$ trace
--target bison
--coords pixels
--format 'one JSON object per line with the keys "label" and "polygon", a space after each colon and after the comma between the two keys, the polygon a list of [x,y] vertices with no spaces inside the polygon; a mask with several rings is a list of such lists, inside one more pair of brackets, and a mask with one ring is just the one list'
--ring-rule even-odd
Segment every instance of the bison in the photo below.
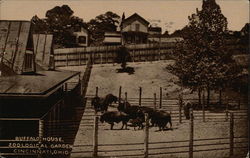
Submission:
{"label": "bison", "polygon": [[101,98],[97,96],[92,99],[91,104],[94,108],[96,113],[97,112],[99,111],[103,112],[107,111],[108,107],[109,106],[114,102],[116,103],[118,99],[117,97],[112,94],[107,94],[105,98]]}
{"label": "bison", "polygon": [[127,129],[127,122],[129,121],[129,117],[126,113],[115,111],[107,111],[109,112],[104,112],[100,117],[100,121],[101,123],[106,122],[110,124],[111,126],[110,130],[111,129],[112,130],[115,122],[116,123],[122,122],[122,126],[121,128],[122,130],[125,124],[125,129]]}
{"label": "bison", "polygon": [[172,126],[171,116],[170,113],[160,110],[157,110],[152,114],[151,119],[151,124],[153,125],[157,125],[159,128],[159,130],[164,130],[168,123],[170,124],[170,129]]}
{"label": "bison", "polygon": [[121,102],[118,106],[117,108],[119,112],[120,111],[124,112],[129,115],[131,119],[137,119],[139,116],[139,118],[143,118],[144,121],[144,114],[147,113],[148,113],[148,116],[150,120],[153,115],[155,111],[153,108],[142,106],[132,106],[127,102]]}
{"label": "bison", "polygon": [[134,119],[130,119],[129,122],[130,124],[131,122],[131,126],[135,127],[134,128],[135,131],[137,126],[138,128],[139,129],[143,129],[144,127],[143,122],[144,124],[145,120],[139,117],[138,117]]}

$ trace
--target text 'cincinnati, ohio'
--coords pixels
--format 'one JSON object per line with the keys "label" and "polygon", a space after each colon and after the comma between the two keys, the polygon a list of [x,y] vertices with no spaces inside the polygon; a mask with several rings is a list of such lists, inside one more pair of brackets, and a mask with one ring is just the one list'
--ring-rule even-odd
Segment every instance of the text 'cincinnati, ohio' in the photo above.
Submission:
{"label": "text 'cincinnati, ohio'", "polygon": [[14,149],[14,153],[29,154],[38,154],[53,155],[60,155],[58,154],[63,155],[69,155],[70,153],[70,151],[64,150],[65,151],[57,150],[48,150],[32,149]]}

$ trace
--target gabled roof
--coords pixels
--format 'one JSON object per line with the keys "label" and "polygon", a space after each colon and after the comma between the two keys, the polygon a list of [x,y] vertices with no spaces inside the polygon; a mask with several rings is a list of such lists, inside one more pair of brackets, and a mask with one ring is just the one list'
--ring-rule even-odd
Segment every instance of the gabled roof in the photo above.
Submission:
{"label": "gabled roof", "polygon": [[127,18],[122,21],[123,25],[126,24],[124,25],[129,24],[136,20],[140,20],[142,22],[146,25],[149,25],[149,22],[142,17],[136,13],[134,13],[134,14]]}
{"label": "gabled roof", "polygon": [[8,67],[14,72],[18,74],[22,73],[24,69],[24,65],[25,55],[27,47],[29,41],[28,40],[30,36],[30,28],[31,24],[30,21],[18,21],[0,20],[0,55],[2,58],[0,62],[0,64],[3,64]]}

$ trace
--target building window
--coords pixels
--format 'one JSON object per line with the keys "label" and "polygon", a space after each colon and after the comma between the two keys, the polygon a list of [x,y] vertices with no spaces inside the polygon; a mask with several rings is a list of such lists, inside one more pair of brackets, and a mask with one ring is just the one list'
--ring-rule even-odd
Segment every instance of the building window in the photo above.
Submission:
{"label": "building window", "polygon": [[86,39],[87,41],[86,36],[79,36],[78,39],[78,43],[85,44],[86,44]]}
{"label": "building window", "polygon": [[134,30],[138,32],[140,29],[140,24],[135,24],[136,30]]}

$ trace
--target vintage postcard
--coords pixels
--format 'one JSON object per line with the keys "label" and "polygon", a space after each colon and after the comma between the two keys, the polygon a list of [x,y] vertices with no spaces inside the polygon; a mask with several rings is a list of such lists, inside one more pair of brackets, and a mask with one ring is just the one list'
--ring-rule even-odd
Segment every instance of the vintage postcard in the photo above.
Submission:
{"label": "vintage postcard", "polygon": [[126,158],[243,158],[249,157],[248,83],[249,67],[249,1],[245,0],[64,0],[0,0],[0,158],[87,158],[91,157]]}

